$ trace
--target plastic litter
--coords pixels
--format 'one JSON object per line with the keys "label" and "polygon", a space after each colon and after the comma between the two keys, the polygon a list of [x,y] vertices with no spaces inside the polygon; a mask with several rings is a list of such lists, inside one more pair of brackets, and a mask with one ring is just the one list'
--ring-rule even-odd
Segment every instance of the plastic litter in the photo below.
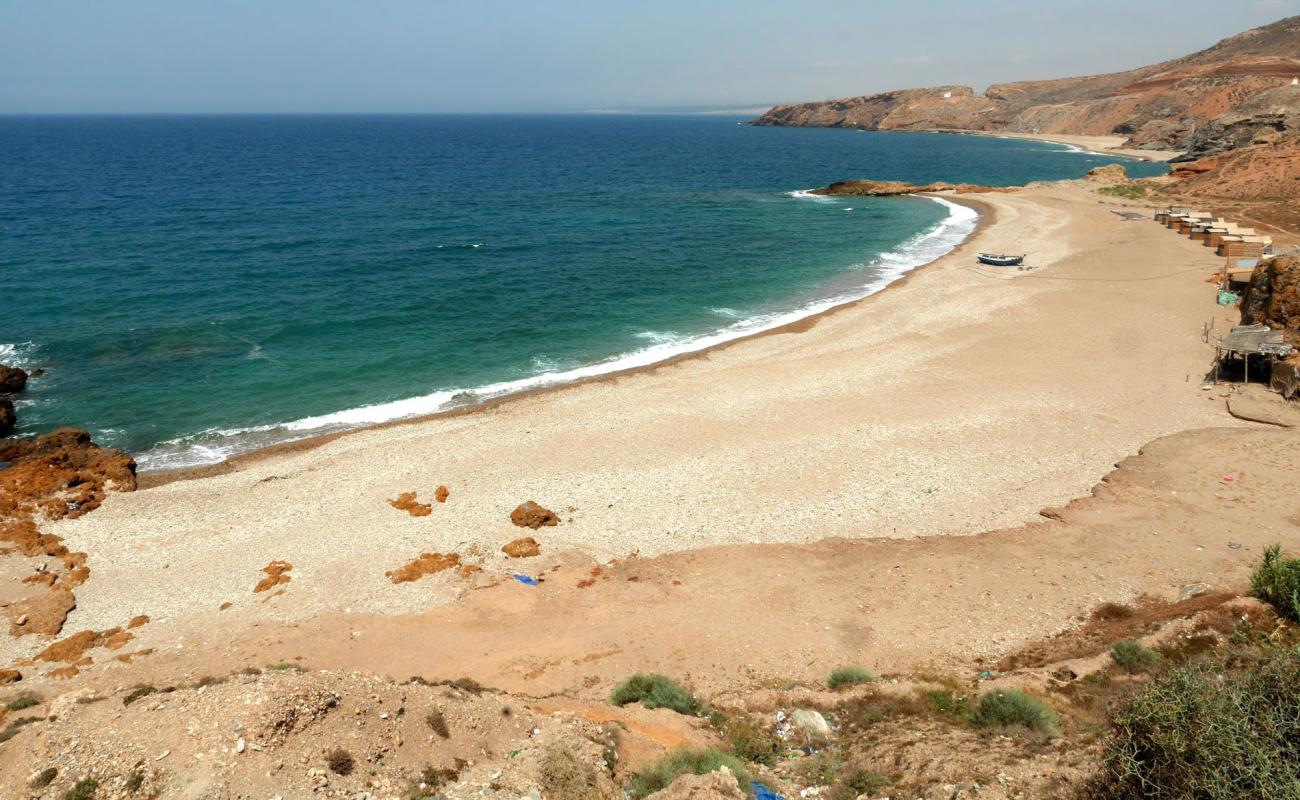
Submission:
{"label": "plastic litter", "polygon": [[532,586],[537,586],[539,581],[529,576],[521,574],[514,574],[513,576],[515,580],[525,585]]}
{"label": "plastic litter", "polygon": [[777,794],[760,782],[755,781],[750,784],[755,800],[784,800],[786,799]]}
{"label": "plastic litter", "polygon": [[1232,475],[1226,475],[1222,478],[1224,482],[1233,482],[1236,478]]}

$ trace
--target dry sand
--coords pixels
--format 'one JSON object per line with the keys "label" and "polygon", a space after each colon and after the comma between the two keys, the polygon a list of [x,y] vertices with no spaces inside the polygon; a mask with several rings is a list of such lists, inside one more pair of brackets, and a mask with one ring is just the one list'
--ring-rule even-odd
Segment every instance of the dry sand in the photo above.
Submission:
{"label": "dry sand", "polygon": [[[243,620],[302,620],[325,612],[413,612],[452,598],[472,584],[450,572],[395,587],[384,575],[423,552],[454,552],[494,573],[509,569],[497,550],[520,533],[508,520],[511,509],[528,498],[561,512],[563,524],[537,533],[545,554],[574,548],[604,559],[742,543],[806,543],[827,539],[969,534],[1023,524],[1044,508],[1085,494],[1115,463],[1156,437],[1211,424],[1235,424],[1199,388],[1213,353],[1200,334],[1218,312],[1205,280],[1219,262],[1210,251],[1149,222],[1123,222],[1095,195],[1077,185],[1061,185],[986,197],[997,218],[964,247],[882,294],[820,318],[801,332],[758,337],[660,368],[518,399],[490,410],[349,434],[316,447],[243,462],[231,473],[114,496],[88,517],[47,526],[90,555],[91,576],[64,631],[110,628],[142,613],[156,620],[149,630],[203,623],[226,601]],[[450,487],[451,498],[421,518],[396,510],[387,501],[411,490],[427,503],[440,483]],[[975,267],[975,249],[1025,251],[1033,271]],[[294,565],[284,596],[251,593],[274,558]],[[40,645],[31,638],[5,641],[6,657],[27,655]]]}

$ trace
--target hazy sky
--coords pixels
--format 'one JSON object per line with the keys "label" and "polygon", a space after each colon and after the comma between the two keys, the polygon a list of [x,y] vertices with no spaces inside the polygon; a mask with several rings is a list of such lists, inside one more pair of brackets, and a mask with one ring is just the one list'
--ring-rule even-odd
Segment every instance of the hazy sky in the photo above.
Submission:
{"label": "hazy sky", "polygon": [[984,86],[991,82],[1084,74],[1136,67],[1200,49],[1227,35],[1300,12],[1300,0],[1182,0],[1174,4],[1109,0],[1086,2],[975,0],[718,0],[131,0],[0,0],[0,112],[562,111],[609,107],[751,104],[852,95],[894,88],[950,83]]}

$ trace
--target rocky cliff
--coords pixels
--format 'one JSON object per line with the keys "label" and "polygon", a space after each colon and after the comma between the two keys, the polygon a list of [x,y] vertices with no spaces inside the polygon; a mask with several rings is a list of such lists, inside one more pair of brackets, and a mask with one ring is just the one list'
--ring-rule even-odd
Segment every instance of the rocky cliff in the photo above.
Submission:
{"label": "rocky cliff", "polygon": [[1202,125],[1270,89],[1287,85],[1300,76],[1300,15],[1225,39],[1212,47],[1189,56],[1130,71],[1095,76],[991,85],[981,94],[966,86],[947,86],[886,92],[867,96],[776,106],[754,123],[760,125],[850,127],[871,130],[960,130],[1129,136],[1129,146],[1159,149],[1185,149]]}

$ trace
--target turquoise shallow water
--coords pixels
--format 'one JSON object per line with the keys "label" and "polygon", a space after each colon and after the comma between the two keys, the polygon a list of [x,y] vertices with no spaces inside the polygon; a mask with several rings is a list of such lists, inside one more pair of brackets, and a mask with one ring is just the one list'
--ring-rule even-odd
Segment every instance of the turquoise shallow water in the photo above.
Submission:
{"label": "turquoise shallow water", "polygon": [[[60,425],[86,426],[100,441],[132,450],[146,469],[210,462],[270,442],[437,410],[494,395],[653,361],[770,326],[876,290],[909,268],[945,252],[972,227],[970,212],[920,198],[815,200],[797,191],[847,177],[1010,184],[1078,176],[1109,158],[1042,143],[960,136],[750,127],[730,118],[611,116],[244,116],[236,117],[0,117],[0,360],[49,370],[19,402],[20,433],[35,433]],[[1155,174],[1162,167],[1126,162],[1137,174]]]}

